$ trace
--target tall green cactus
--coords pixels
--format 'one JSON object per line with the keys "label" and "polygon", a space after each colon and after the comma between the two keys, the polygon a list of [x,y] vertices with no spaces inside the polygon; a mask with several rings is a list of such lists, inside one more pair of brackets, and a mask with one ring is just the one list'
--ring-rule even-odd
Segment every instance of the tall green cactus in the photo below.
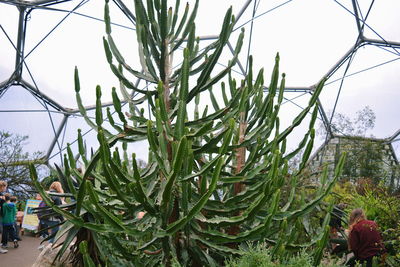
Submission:
{"label": "tall green cactus", "polygon": [[[279,77],[279,55],[277,55],[268,92],[264,92],[263,69],[254,77],[250,56],[248,75],[238,83],[229,72],[235,64],[243,42],[244,30],[238,37],[232,58],[223,70],[216,74],[215,67],[232,33],[235,21],[231,8],[226,12],[218,39],[200,51],[195,32],[195,20],[199,0],[190,12],[188,4],[181,19],[178,13],[180,2],[176,0],[174,8],[168,8],[167,0],[147,1],[135,0],[135,22],[141,70],[135,70],[128,65],[113,39],[108,4],[106,0],[105,9],[106,36],[103,40],[107,60],[112,71],[121,82],[121,93],[129,106],[129,116],[122,111],[122,102],[114,88],[112,94],[116,116],[107,110],[107,120],[103,116],[101,106],[101,88],[97,87],[96,118],[93,122],[87,115],[81,100],[78,71],[75,69],[75,88],[78,105],[87,122],[98,132],[99,150],[89,159],[85,153],[80,132],[78,137],[79,151],[84,165],[82,173],[76,167],[74,156],[69,148],[60,177],[75,201],[73,211],[53,207],[68,219],[57,237],[67,236],[60,253],[64,253],[75,236],[80,235],[81,244],[75,253],[81,252],[81,263],[117,265],[170,266],[174,260],[186,266],[219,266],[227,255],[242,253],[237,246],[246,241],[267,241],[274,247],[273,253],[278,256],[286,250],[307,247],[327,239],[323,232],[299,244],[296,233],[301,217],[311,212],[328,193],[339,174],[343,161],[339,165],[336,175],[315,197],[307,202],[298,202],[296,196],[297,176],[304,167],[313,145],[314,125],[317,115],[316,100],[322,89],[323,81],[317,86],[307,106],[293,121],[291,126],[281,131],[278,116],[285,88],[285,76]],[[297,149],[290,153],[286,153],[286,139],[308,114],[312,114],[308,130]],[[145,169],[138,168],[135,153],[130,158],[126,155],[139,140],[147,140],[149,145],[149,160]],[[298,173],[288,173],[288,160],[304,148],[305,152]],[[145,89],[138,88],[128,77],[128,73],[153,85]],[[137,107],[144,102],[149,104],[151,117],[145,117]],[[183,64],[173,69],[173,55],[183,53]],[[200,101],[209,95],[212,104],[201,111]],[[281,192],[288,183],[291,187],[289,197],[283,198]],[[101,251],[102,257],[91,257],[90,248]],[[104,127],[107,121],[118,133],[114,135]],[[118,149],[111,148],[122,142],[124,151],[120,156]],[[188,114],[187,105],[194,105],[194,115]],[[223,100],[215,96],[216,88],[222,92]],[[138,96],[130,100],[130,90]],[[31,170],[33,179],[37,181],[33,166]],[[143,218],[137,218],[138,212],[144,212]],[[79,183],[79,187],[74,187],[73,178]],[[36,182],[37,187],[44,194],[40,184]],[[91,237],[86,241],[83,235]],[[318,252],[316,262],[321,258]]]}

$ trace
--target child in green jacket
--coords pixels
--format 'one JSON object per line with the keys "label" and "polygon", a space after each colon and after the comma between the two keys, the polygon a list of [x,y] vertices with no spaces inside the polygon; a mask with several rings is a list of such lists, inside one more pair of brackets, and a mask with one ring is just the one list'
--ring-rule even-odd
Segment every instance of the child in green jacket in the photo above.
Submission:
{"label": "child in green jacket", "polygon": [[[16,215],[16,204],[15,206],[16,197],[12,197],[8,193],[5,196],[5,202],[2,207],[3,213],[2,222],[3,226],[2,239],[2,248],[7,248],[8,246],[8,237],[11,236],[11,237],[14,242],[14,248],[18,248],[18,240],[16,236],[16,232],[14,227]],[[13,202],[10,201],[11,197],[12,198]]]}

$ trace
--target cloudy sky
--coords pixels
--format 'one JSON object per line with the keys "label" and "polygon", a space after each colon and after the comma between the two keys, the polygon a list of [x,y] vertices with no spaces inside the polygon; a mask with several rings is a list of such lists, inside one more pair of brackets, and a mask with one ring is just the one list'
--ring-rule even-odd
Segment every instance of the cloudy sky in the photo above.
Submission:
{"label": "cloudy sky", "polygon": [[[276,53],[280,52],[281,60],[280,71],[287,73],[287,87],[307,88],[315,84],[334,67],[356,42],[358,33],[351,0],[291,0],[287,1],[201,0],[196,25],[198,36],[212,36],[218,34],[226,8],[232,5],[234,14],[239,14],[242,9],[247,6],[237,23],[237,28],[231,40],[234,44],[242,26],[247,34],[240,58],[244,67],[249,54],[254,55],[254,70],[263,68],[267,86]],[[106,63],[101,40],[106,30],[102,21],[104,1],[79,1],[74,0],[44,8],[32,10],[27,18],[25,50],[25,64],[22,77],[25,81],[64,107],[76,109],[76,103],[73,85],[73,66],[79,66],[83,100],[85,105],[94,105],[96,85],[101,85],[105,102],[110,100],[111,87],[119,85]],[[358,49],[351,59],[351,65],[346,61],[330,78],[321,96],[321,102],[326,112],[334,110],[353,118],[364,106],[368,106],[376,113],[376,126],[369,134],[379,138],[385,138],[394,134],[400,127],[399,109],[400,61],[399,51],[391,48],[367,45]],[[28,151],[47,151],[63,118],[63,114],[59,113],[19,86],[12,86],[0,96],[0,129],[23,135],[29,135]],[[400,8],[400,1],[393,0],[377,1],[364,0],[356,3],[361,17],[365,19],[364,36],[382,42],[400,42],[400,19],[398,15]],[[0,0],[0,83],[9,79],[15,68],[15,46],[17,38],[19,13],[17,8]],[[113,34],[128,63],[139,69],[135,32],[132,24],[112,2],[111,17],[113,24]],[[78,128],[88,133],[86,139],[89,146],[97,144],[93,133],[79,116],[71,116],[51,154],[52,161],[57,162],[60,158],[58,154],[67,142],[74,142]],[[294,116],[304,107],[311,95],[301,92],[286,93],[287,100],[281,116],[284,124],[288,125]],[[142,144],[135,147],[139,156],[146,159],[146,145]],[[229,50],[225,50],[220,65],[226,65],[229,58]],[[400,141],[393,144],[399,152]],[[130,8],[133,1],[123,1]],[[298,138],[292,140],[293,147]],[[298,134],[305,129],[300,127]],[[188,1],[192,6],[194,1]],[[235,71],[240,72],[238,66]]]}

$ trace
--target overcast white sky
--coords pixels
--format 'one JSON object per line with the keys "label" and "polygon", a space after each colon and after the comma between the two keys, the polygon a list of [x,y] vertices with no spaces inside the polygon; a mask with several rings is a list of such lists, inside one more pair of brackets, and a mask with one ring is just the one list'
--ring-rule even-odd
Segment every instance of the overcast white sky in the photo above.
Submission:
{"label": "overcast white sky", "polygon": [[[308,87],[318,82],[354,44],[358,33],[350,0],[294,0],[290,1],[266,0],[251,2],[236,26],[245,28],[246,40],[240,59],[245,66],[249,50],[254,57],[254,69],[264,68],[267,86],[273,65],[275,53],[279,52],[281,56],[281,71],[287,73],[287,86]],[[103,1],[73,1],[50,7],[68,11],[83,2],[76,14],[52,10],[33,10],[30,15],[26,31],[25,56],[28,69],[23,69],[23,78],[31,84],[36,84],[39,90],[66,107],[76,108],[75,96],[73,86],[73,66],[79,66],[84,104],[94,104],[96,84],[101,84],[105,101],[110,100],[111,87],[119,85],[106,64],[101,40],[104,33],[104,24],[96,19],[103,17]],[[376,125],[371,134],[379,138],[389,137],[400,128],[399,108],[400,60],[399,51],[366,46],[357,51],[347,72],[350,77],[346,78],[341,86],[340,80],[345,70],[347,63],[332,76],[322,94],[321,101],[327,112],[333,109],[339,89],[341,95],[337,100],[336,111],[353,117],[357,111],[368,105],[376,113]],[[38,111],[44,110],[41,103],[20,87],[11,87],[0,99],[0,129],[31,136],[28,151],[46,151],[54,135],[53,126],[57,129],[63,115]],[[365,35],[369,38],[400,42],[400,0],[375,1],[366,21]],[[13,72],[15,64],[15,50],[9,39],[15,44],[18,26],[18,10],[13,6],[0,2],[0,82],[7,80]],[[197,36],[218,34],[225,11],[231,4],[236,15],[241,9],[247,0],[201,0],[197,20]],[[115,5],[111,4],[111,18],[113,22],[123,26],[113,26],[114,36],[126,59],[130,64],[139,68],[134,30],[129,22]],[[293,116],[298,113],[310,97],[301,93],[288,93],[286,97],[293,100],[284,105],[283,123],[289,124]],[[76,139],[76,128],[88,129],[84,122],[78,117],[69,119],[60,147]],[[359,4],[364,18],[372,1],[362,0]],[[90,132],[87,137],[88,145],[96,145],[94,135]],[[146,147],[140,144],[138,152],[145,159]],[[230,54],[227,49],[220,64],[226,64]],[[256,18],[252,26],[250,21],[254,9]],[[234,43],[240,30],[231,36]],[[399,141],[393,144],[398,151]],[[126,5],[131,6],[133,1],[126,1]],[[21,111],[36,110],[29,113]],[[58,150],[56,145],[53,155]],[[188,1],[192,6],[194,1]]]}

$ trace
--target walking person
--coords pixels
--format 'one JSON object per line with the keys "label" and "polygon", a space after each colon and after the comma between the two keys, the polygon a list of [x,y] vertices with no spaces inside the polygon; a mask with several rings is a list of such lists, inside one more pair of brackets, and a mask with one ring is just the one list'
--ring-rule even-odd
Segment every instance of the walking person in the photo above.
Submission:
{"label": "walking person", "polygon": [[[52,215],[50,216],[45,214],[41,214],[40,217],[40,221],[45,225],[48,227],[52,227],[50,230],[50,238],[48,243],[53,244],[55,240],[55,236],[59,229],[59,224],[63,221],[63,217],[60,215]],[[60,182],[56,181],[51,184],[49,189],[49,193],[64,193],[64,191],[62,187]],[[62,205],[64,200],[61,197],[57,196],[51,196],[51,198],[54,204],[58,206]],[[42,200],[42,202],[38,205],[41,207],[47,207],[46,203]],[[41,250],[45,247],[42,243],[38,249]],[[54,211],[50,211],[51,214]]]}
{"label": "walking person", "polygon": [[[39,228],[38,226],[39,237],[42,239],[46,239],[49,235],[49,231],[47,230],[43,230],[46,229],[48,227],[45,222],[45,218],[43,217],[46,213],[42,211],[39,211],[37,214],[39,221]],[[43,200],[41,195],[39,194],[36,195],[36,200],[40,200],[42,202],[40,202],[38,207],[43,208],[47,206],[45,202]]]}
{"label": "walking person", "polygon": [[[2,226],[3,212],[2,207],[5,202],[5,198],[4,194],[7,189],[7,182],[3,180],[0,180],[0,229],[2,233],[3,231]],[[0,254],[3,254],[8,252],[9,251],[0,247]]]}
{"label": "walking person", "polygon": [[[4,249],[8,248],[8,241],[10,236],[14,243],[14,248],[18,248],[19,245],[14,226],[16,217],[16,207],[15,203],[16,201],[16,197],[12,197],[8,194],[5,194],[5,203],[3,203],[3,218],[2,223],[3,227],[2,238],[2,248]],[[11,198],[13,198],[13,202],[11,202]]]}
{"label": "walking person", "polygon": [[347,264],[349,266],[355,266],[356,263],[365,264],[366,267],[372,267],[373,257],[380,257],[386,253],[386,252],[381,235],[378,229],[378,226],[375,221],[367,220],[363,210],[361,209],[354,209],[350,215],[349,221],[350,229],[348,241],[349,249],[353,252],[355,257],[349,260]]}

